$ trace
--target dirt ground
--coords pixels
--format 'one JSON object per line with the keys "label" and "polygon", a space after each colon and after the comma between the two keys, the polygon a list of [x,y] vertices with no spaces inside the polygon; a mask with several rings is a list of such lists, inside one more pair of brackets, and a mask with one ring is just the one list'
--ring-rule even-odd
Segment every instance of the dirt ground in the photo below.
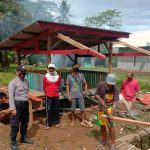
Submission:
{"label": "dirt ground", "polygon": [[[82,127],[80,124],[80,120],[76,119],[75,126],[76,127],[71,127],[70,124],[69,114],[70,113],[66,112],[61,116],[61,123],[59,128],[55,127],[53,127],[49,130],[45,130],[45,122],[43,118],[39,123],[33,125],[28,131],[28,137],[29,137],[34,140],[34,144],[30,145],[26,145],[22,144],[19,145],[20,150],[108,150],[110,149],[109,145],[104,147],[103,146],[97,147],[96,146],[100,140],[100,131],[99,127],[91,127],[93,128],[86,127]],[[128,143],[124,143],[125,139],[128,140],[130,134],[138,134],[141,129],[135,126],[128,126],[124,124],[115,123],[117,144],[118,150],[138,150],[138,148],[134,147],[128,147],[131,145]],[[10,150],[10,144],[9,135],[10,127],[8,123],[7,125],[0,127],[0,150]],[[150,115],[149,111],[144,112],[140,109],[146,106],[140,105],[142,104],[136,103],[134,108],[138,113],[138,115],[140,115],[147,120],[150,120]],[[88,108],[86,112],[86,116],[89,120],[93,118],[96,111],[95,109]],[[19,140],[19,133],[18,135],[18,142]]]}

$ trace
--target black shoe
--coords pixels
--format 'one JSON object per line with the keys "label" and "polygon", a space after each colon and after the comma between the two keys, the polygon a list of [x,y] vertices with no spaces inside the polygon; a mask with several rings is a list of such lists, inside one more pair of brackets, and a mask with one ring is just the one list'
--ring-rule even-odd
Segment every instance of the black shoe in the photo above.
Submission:
{"label": "black shoe", "polygon": [[33,144],[33,141],[30,139],[26,139],[28,138],[24,139],[22,139],[21,138],[20,143],[30,144]]}
{"label": "black shoe", "polygon": [[11,150],[19,150],[17,142],[12,142],[11,145]]}

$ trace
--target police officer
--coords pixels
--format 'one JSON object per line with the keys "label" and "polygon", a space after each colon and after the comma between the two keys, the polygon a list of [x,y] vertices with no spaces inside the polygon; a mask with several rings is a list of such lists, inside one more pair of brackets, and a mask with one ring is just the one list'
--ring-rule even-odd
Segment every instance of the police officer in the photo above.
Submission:
{"label": "police officer", "polygon": [[17,77],[11,81],[10,82],[8,87],[9,97],[9,103],[11,114],[10,119],[11,133],[10,131],[11,145],[11,149],[14,150],[19,150],[18,147],[17,141],[16,140],[19,129],[20,127],[20,132],[21,136],[20,143],[26,143],[31,144],[34,142],[31,140],[27,139],[26,133],[27,135],[27,130],[29,118],[29,104],[28,99],[29,89],[29,85],[28,80],[25,79],[26,71],[26,70],[25,66],[21,65],[19,65],[16,71]]}

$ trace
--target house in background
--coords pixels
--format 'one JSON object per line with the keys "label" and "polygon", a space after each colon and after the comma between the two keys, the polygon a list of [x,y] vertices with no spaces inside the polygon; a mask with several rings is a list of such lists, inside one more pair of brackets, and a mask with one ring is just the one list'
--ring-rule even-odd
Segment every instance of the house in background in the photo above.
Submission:
{"label": "house in background", "polygon": [[[150,72],[150,56],[120,56],[122,57],[118,57],[118,59],[117,68],[123,70],[128,70],[144,72]],[[143,48],[144,49],[150,51],[150,30],[145,30],[147,31],[141,31],[135,32],[131,34],[130,35],[128,39],[126,38],[122,38],[121,41],[128,43],[137,47]],[[114,44],[114,49],[118,49],[118,52],[121,53],[128,53],[136,52],[135,50],[131,49],[131,48],[116,44],[115,46]]]}

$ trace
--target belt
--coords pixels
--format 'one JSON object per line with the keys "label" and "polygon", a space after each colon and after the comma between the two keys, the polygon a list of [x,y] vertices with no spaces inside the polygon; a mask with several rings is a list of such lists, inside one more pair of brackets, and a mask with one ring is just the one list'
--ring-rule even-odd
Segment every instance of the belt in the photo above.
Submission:
{"label": "belt", "polygon": [[15,100],[15,103],[28,103],[28,101],[21,101]]}

